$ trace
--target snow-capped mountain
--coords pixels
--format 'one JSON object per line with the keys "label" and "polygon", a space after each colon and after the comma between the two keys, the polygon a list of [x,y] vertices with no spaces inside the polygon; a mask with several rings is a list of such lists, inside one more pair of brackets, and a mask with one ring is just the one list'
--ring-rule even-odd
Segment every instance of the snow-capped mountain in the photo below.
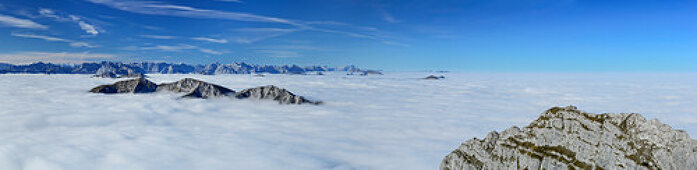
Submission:
{"label": "snow-capped mountain", "polygon": [[108,75],[126,75],[154,73],[167,74],[237,74],[253,74],[257,73],[280,74],[303,74],[307,72],[346,71],[351,72],[361,70],[352,65],[341,67],[333,68],[325,66],[313,66],[303,67],[296,65],[258,65],[248,64],[243,62],[239,63],[225,64],[215,63],[204,65],[173,64],[171,63],[154,63],[150,62],[132,63],[110,62],[105,61],[97,63],[85,63],[74,65],[63,65],[39,62],[26,65],[20,65],[4,64],[0,65],[0,73],[34,73],[57,74],[85,74]]}

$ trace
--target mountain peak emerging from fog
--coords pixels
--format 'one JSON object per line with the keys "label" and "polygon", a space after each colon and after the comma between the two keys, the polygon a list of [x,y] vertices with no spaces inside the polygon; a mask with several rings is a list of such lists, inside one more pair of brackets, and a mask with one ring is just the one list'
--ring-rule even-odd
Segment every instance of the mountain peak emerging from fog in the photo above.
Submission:
{"label": "mountain peak emerging from fog", "polygon": [[691,139],[685,131],[675,130],[655,119],[647,120],[639,114],[598,114],[586,113],[573,106],[568,107],[555,107],[546,111],[537,119],[524,128],[512,127],[500,133],[494,131],[490,133],[483,139],[472,139],[465,142],[457,149],[445,157],[439,169],[568,169],[686,169],[697,166],[697,140]]}
{"label": "mountain peak emerging from fog", "polygon": [[90,90],[90,92],[95,93],[113,94],[120,93],[150,93],[163,91],[167,92],[184,93],[186,94],[181,97],[192,98],[201,98],[203,99],[219,97],[233,97],[239,99],[246,99],[250,98],[272,100],[276,101],[280,104],[321,104],[321,101],[312,101],[300,96],[294,94],[285,89],[271,85],[245,89],[237,93],[232,90],[222,86],[191,78],[185,78],[176,82],[158,84],[154,83],[143,77],[121,81],[108,85],[100,85]]}

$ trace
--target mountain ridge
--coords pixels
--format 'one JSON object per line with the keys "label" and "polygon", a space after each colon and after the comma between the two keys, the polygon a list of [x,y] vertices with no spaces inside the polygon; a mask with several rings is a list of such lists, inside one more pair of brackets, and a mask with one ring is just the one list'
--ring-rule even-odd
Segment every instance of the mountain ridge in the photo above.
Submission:
{"label": "mountain ridge", "polygon": [[495,131],[490,133],[483,139],[474,138],[466,141],[444,158],[439,169],[444,170],[467,169],[686,169],[697,166],[697,140],[691,139],[685,131],[674,129],[656,119],[648,120],[639,114],[635,113],[625,113],[617,114],[613,113],[595,114],[582,111],[573,106],[554,107],[541,114],[539,118],[531,122],[528,126],[521,128],[514,126],[499,133]]}
{"label": "mountain ridge", "polygon": [[166,74],[204,74],[208,75],[223,74],[255,74],[259,73],[276,74],[304,74],[308,72],[329,72],[333,71],[360,72],[371,72],[377,70],[368,70],[360,69],[353,65],[337,67],[319,66],[307,66],[303,67],[298,65],[262,65],[250,64],[242,62],[228,64],[214,63],[203,65],[199,64],[195,65],[185,64],[182,63],[178,64],[159,62],[140,62],[130,63],[104,61],[99,62],[65,65],[40,62],[24,65],[15,65],[4,63],[0,64],[0,74],[15,73],[44,74],[94,74],[98,77],[114,77],[108,75],[118,75],[153,74],[153,73]]}

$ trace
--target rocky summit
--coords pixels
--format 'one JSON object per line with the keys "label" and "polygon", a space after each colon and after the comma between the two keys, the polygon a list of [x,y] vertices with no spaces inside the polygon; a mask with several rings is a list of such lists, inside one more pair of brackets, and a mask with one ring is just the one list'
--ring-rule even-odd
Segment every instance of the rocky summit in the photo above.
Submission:
{"label": "rocky summit", "polygon": [[527,126],[521,129],[514,126],[499,133],[494,131],[490,133],[483,139],[474,138],[465,142],[458,148],[446,156],[440,166],[440,170],[473,169],[692,169],[697,167],[697,140],[691,139],[685,131],[675,130],[655,119],[647,120],[639,114],[614,114],[610,113],[602,114],[585,113],[572,106],[567,107],[555,107],[548,110]]}
{"label": "rocky summit", "polygon": [[268,99],[276,101],[281,104],[320,104],[321,102],[308,100],[303,97],[294,94],[285,89],[270,85],[246,89],[236,93],[232,90],[222,86],[191,78],[186,78],[176,82],[164,83],[158,85],[142,77],[140,78],[120,81],[110,85],[101,85],[90,90],[90,92],[97,93],[105,93],[109,94],[114,93],[149,93],[162,91],[180,93],[185,93],[182,97],[201,98],[205,99],[215,97],[234,97],[238,99],[246,99],[250,98],[259,99]]}
{"label": "rocky summit", "polygon": [[253,88],[246,89],[241,91],[236,94],[236,97],[241,99],[245,98],[268,99],[277,101],[282,104],[301,104],[305,103],[312,104],[319,104],[322,102],[312,101],[308,100],[301,96],[298,96],[286,90],[272,85],[267,85],[269,86],[264,86]]}
{"label": "rocky summit", "polygon": [[433,80],[444,79],[445,77],[441,75],[441,76],[430,75],[426,77],[423,79],[429,80]]}
{"label": "rocky summit", "polygon": [[158,85],[146,79],[147,78],[140,78],[132,79],[128,80],[120,81],[110,85],[101,85],[94,88],[90,90],[90,92],[97,93],[146,93],[155,92],[158,86]]}
{"label": "rocky summit", "polygon": [[157,87],[157,91],[168,91],[180,93],[187,93],[183,97],[205,98],[214,97],[227,96],[235,93],[233,90],[217,85],[198,80],[190,78],[186,78],[179,81],[171,83],[162,83]]}

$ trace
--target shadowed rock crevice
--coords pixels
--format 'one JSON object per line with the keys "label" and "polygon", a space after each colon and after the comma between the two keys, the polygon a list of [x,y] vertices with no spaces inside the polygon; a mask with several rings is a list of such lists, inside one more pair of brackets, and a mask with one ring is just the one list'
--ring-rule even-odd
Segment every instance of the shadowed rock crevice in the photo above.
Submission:
{"label": "shadowed rock crevice", "polygon": [[440,169],[592,169],[690,169],[697,166],[697,140],[691,139],[688,134],[683,131],[673,129],[657,120],[647,120],[639,114],[594,114],[581,111],[574,106],[552,108],[543,113],[540,117],[522,129],[515,127],[507,129],[500,133],[492,132],[483,139],[474,139],[464,142],[461,146],[451,153],[441,162]]}
{"label": "shadowed rock crevice", "polygon": [[104,93],[108,94],[119,93],[149,93],[165,91],[167,92],[184,93],[186,94],[181,97],[190,98],[200,98],[204,99],[216,97],[233,97],[239,99],[247,99],[249,98],[267,100],[272,100],[276,101],[280,104],[319,104],[322,102],[308,100],[301,96],[296,95],[284,89],[272,85],[246,89],[238,93],[232,90],[222,86],[190,78],[186,78],[176,82],[168,83],[163,83],[158,85],[142,77],[135,79],[120,81],[110,85],[101,85],[89,90],[93,93]]}

